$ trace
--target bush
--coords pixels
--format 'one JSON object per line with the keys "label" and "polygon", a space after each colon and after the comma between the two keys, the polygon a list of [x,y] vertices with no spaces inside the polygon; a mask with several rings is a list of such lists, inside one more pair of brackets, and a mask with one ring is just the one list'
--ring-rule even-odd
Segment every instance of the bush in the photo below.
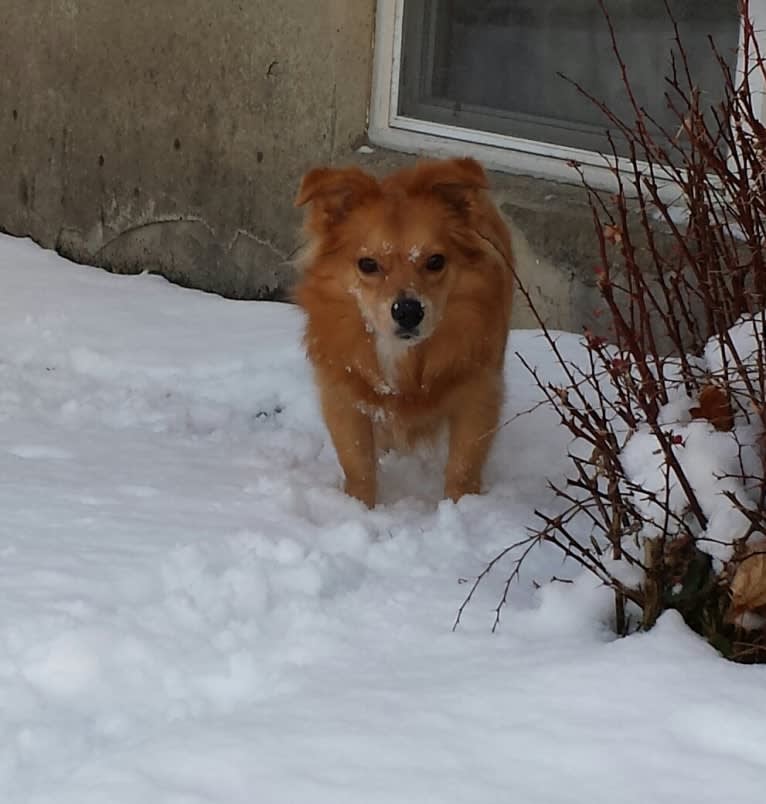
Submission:
{"label": "bush", "polygon": [[[528,540],[505,549],[475,582],[509,556],[515,562],[497,610],[496,626],[510,586],[530,549],[544,539],[615,590],[615,626],[619,633],[650,628],[665,609],[674,608],[727,657],[748,662],[766,659],[766,479],[764,469],[766,355],[764,348],[766,281],[766,131],[754,106],[755,88],[766,81],[766,72],[745,1],[741,69],[734,77],[711,39],[711,57],[719,62],[724,81],[723,98],[707,106],[695,86],[677,26],[671,73],[664,98],[678,123],[677,131],[665,131],[635,99],[610,19],[614,56],[632,105],[633,120],[621,119],[592,96],[608,122],[613,153],[604,157],[614,178],[615,192],[607,195],[590,186],[580,165],[573,163],[588,194],[601,261],[596,270],[608,338],[588,330],[584,333],[589,359],[586,369],[566,361],[539,315],[537,321],[567,379],[561,386],[545,385],[532,366],[526,366],[564,425],[575,438],[568,481],[551,487],[561,504],[555,516],[537,512],[538,521]],[[617,157],[617,137],[628,150],[628,158]]]}

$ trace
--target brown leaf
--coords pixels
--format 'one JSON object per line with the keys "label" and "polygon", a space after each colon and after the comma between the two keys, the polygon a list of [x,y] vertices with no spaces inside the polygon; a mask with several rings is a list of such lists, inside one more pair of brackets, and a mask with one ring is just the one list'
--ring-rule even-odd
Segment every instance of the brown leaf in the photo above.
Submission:
{"label": "brown leaf", "polygon": [[700,392],[698,398],[698,406],[689,410],[693,419],[708,419],[717,431],[732,431],[734,424],[734,417],[729,397],[723,389],[713,385],[706,385]]}
{"label": "brown leaf", "polygon": [[740,563],[731,582],[731,594],[732,616],[738,616],[746,612],[751,612],[766,607],[766,543],[760,542],[753,546],[751,554]]}

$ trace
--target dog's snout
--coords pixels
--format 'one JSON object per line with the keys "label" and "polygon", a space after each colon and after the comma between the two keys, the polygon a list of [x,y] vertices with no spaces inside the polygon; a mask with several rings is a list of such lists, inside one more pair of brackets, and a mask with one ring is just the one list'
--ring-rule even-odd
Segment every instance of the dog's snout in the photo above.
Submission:
{"label": "dog's snout", "polygon": [[391,309],[391,315],[393,319],[399,326],[402,330],[409,331],[413,330],[420,324],[424,317],[425,312],[423,306],[417,298],[401,297],[394,302]]}

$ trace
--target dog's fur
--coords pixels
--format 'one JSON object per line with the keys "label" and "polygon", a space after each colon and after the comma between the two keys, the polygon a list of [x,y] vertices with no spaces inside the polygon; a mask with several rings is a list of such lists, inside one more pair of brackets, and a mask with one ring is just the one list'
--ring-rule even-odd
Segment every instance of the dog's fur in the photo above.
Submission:
{"label": "dog's fur", "polygon": [[[346,492],[371,507],[375,504],[377,453],[384,448],[406,448],[448,426],[449,450],[444,492],[452,500],[480,491],[481,473],[498,421],[503,393],[503,368],[512,297],[512,255],[509,231],[486,192],[488,185],[484,169],[473,159],[427,160],[379,181],[357,168],[319,168],[304,176],[295,205],[309,205],[305,225],[308,241],[303,276],[296,289],[296,299],[307,313],[305,342],[318,384],[323,414],[344,472]],[[393,318],[391,306],[405,298],[419,301],[424,315],[419,325],[404,333]],[[364,267],[378,266],[372,273],[362,272],[359,261],[365,259]]]}

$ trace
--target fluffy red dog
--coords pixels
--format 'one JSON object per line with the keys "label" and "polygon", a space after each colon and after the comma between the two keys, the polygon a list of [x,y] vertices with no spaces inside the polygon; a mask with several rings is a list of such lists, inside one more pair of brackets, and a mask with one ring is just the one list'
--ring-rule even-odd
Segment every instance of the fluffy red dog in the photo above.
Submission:
{"label": "fluffy red dog", "polygon": [[431,438],[446,425],[450,438],[444,492],[452,500],[480,491],[482,469],[497,426],[503,394],[503,368],[512,297],[512,255],[509,231],[486,193],[488,185],[484,169],[472,159],[426,161],[378,181],[358,168],[313,170],[303,178],[296,205],[309,205],[305,226],[309,241],[302,278],[295,295],[307,314],[305,341],[318,384],[323,414],[345,475],[345,491],[372,507],[375,503],[377,453],[386,448],[406,449],[421,439]]}

